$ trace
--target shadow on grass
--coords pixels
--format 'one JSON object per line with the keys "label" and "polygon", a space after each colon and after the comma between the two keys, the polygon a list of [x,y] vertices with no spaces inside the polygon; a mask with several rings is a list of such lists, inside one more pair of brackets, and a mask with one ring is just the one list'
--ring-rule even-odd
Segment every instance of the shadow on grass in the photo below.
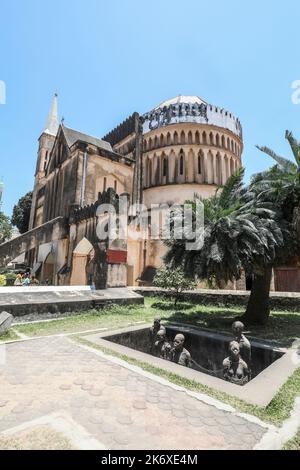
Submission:
{"label": "shadow on grass", "polygon": [[230,330],[231,326],[235,319],[238,314],[232,313],[225,310],[216,312],[213,308],[211,311],[203,312],[198,312],[196,311],[187,313],[182,311],[177,311],[169,317],[169,321],[173,321],[185,323],[192,324],[196,326],[220,330]]}
{"label": "shadow on grass", "polygon": [[189,310],[193,308],[195,308],[195,304],[189,303],[178,303],[176,306],[175,303],[170,301],[168,299],[165,301],[160,301],[154,302],[151,306],[152,308],[156,308],[162,311],[170,311],[170,312],[178,309],[183,310]]}
{"label": "shadow on grass", "polygon": [[[169,311],[168,321],[172,322],[189,324],[199,328],[205,328],[213,330],[217,332],[231,332],[232,323],[240,316],[244,308],[242,305],[240,310],[235,312],[225,306],[203,306],[190,303],[181,302],[176,305],[168,299],[164,301],[155,301],[150,307],[157,309],[157,313],[162,312],[165,316]],[[276,342],[278,346],[287,347],[291,345],[295,338],[300,338],[300,314],[291,312],[273,311],[267,324],[263,326],[258,325],[249,326],[245,332],[250,336],[272,341]]]}

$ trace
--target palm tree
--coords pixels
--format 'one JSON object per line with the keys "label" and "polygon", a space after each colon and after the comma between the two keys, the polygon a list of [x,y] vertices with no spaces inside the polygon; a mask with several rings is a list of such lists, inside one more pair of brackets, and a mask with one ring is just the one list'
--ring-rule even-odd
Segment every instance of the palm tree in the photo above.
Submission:
{"label": "palm tree", "polygon": [[287,130],[285,136],[289,143],[293,156],[294,162],[277,154],[269,148],[264,146],[263,147],[257,146],[258,149],[269,156],[276,161],[276,165],[266,172],[256,175],[255,180],[255,184],[259,187],[261,191],[266,191],[268,197],[276,203],[281,205],[284,215],[294,226],[300,239],[300,158],[300,143],[296,140],[291,132]]}
{"label": "palm tree", "polygon": [[[240,278],[242,269],[248,274],[253,275],[253,283],[250,297],[244,319],[247,323],[266,323],[270,312],[269,305],[269,295],[272,270],[272,266],[280,249],[287,245],[289,237],[289,227],[277,205],[274,204],[268,194],[258,190],[255,184],[245,187],[242,182],[244,173],[244,169],[239,169],[215,195],[207,199],[202,200],[204,208],[204,224],[203,247],[198,251],[186,251],[186,240],[177,240],[173,237],[166,242],[169,249],[165,261],[176,266],[181,265],[187,274],[192,274],[201,279],[207,279],[210,283],[214,282],[220,287],[229,281],[233,281]],[[182,213],[175,213],[172,219],[173,224],[177,224],[176,217],[182,217]],[[196,206],[193,202],[194,211]]]}

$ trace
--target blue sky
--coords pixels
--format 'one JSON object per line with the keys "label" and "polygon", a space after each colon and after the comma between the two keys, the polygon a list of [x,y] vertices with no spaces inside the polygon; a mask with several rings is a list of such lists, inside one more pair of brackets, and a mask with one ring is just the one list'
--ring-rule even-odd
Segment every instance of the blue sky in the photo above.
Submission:
{"label": "blue sky", "polygon": [[32,188],[37,148],[37,140],[43,128],[53,93],[58,91],[60,116],[64,116],[66,125],[100,137],[123,120],[134,111],[144,113],[160,102],[179,94],[198,95],[209,102],[229,110],[239,117],[243,125],[245,146],[243,158],[247,177],[270,166],[271,161],[255,148],[255,144],[268,145],[284,155],[290,155],[284,136],[285,129],[291,129],[300,140],[300,106],[292,103],[292,81],[300,79],[299,36],[300,4],[297,0],[281,2],[272,0],[242,2],[237,0],[216,0],[212,2],[196,0],[52,0],[0,0],[0,79],[7,84],[7,105],[0,105],[0,176],[5,180],[4,211],[9,215],[16,201]]}

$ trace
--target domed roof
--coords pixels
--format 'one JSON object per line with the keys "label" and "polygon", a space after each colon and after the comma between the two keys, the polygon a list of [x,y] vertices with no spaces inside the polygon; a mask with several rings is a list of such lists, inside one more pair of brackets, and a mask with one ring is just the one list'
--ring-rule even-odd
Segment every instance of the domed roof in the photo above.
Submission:
{"label": "domed roof", "polygon": [[203,125],[212,125],[230,130],[242,139],[242,128],[239,120],[231,113],[222,108],[211,105],[198,96],[187,95],[180,95],[176,97],[165,101],[143,115],[143,130],[144,134],[159,128],[180,123],[197,123]]}
{"label": "domed roof", "polygon": [[176,104],[184,103],[187,104],[208,104],[204,100],[197,96],[192,96],[178,95],[178,96],[168,100],[161,103],[153,109],[157,109]]}

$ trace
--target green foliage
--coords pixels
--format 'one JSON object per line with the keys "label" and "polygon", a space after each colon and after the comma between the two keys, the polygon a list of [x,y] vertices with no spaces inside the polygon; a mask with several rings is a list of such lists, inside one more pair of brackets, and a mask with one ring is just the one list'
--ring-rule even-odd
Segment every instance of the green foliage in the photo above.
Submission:
{"label": "green foliage", "polygon": [[6,280],[6,285],[9,286],[13,286],[17,276],[17,274],[13,272],[9,272],[5,274]]}
{"label": "green foliage", "polygon": [[0,286],[5,286],[6,284],[6,276],[4,275],[0,275]]}
{"label": "green foliage", "polygon": [[12,231],[12,227],[10,219],[2,212],[0,212],[0,244],[3,243],[11,238]]}
{"label": "green foliage", "polygon": [[21,234],[28,231],[32,201],[32,192],[28,192],[26,195],[19,199],[18,203],[14,206],[12,220],[13,225],[16,226]]}
{"label": "green foliage", "polygon": [[194,279],[188,278],[182,269],[178,267],[177,268],[173,268],[169,266],[162,267],[157,272],[153,282],[154,286],[166,289],[170,296],[174,298],[176,304],[180,297],[180,294],[185,290],[191,290],[195,289],[196,285]]}
{"label": "green foliage", "polygon": [[[200,250],[186,251],[186,240],[177,240],[173,237],[165,243],[170,248],[166,256],[166,262],[174,266],[181,266],[185,273],[207,280],[211,283],[215,282],[220,286],[235,279],[239,279],[242,268],[249,274],[262,274],[266,265],[272,265],[280,249],[284,247],[288,252],[287,246],[291,244],[291,226],[283,219],[280,208],[261,193],[253,183],[248,187],[243,186],[244,169],[239,169],[225,184],[222,191],[218,190],[215,195],[202,201],[204,206],[204,223],[203,246]],[[173,216],[172,224],[179,224],[175,217],[183,217],[180,211]],[[194,222],[196,217],[194,207]]]}

